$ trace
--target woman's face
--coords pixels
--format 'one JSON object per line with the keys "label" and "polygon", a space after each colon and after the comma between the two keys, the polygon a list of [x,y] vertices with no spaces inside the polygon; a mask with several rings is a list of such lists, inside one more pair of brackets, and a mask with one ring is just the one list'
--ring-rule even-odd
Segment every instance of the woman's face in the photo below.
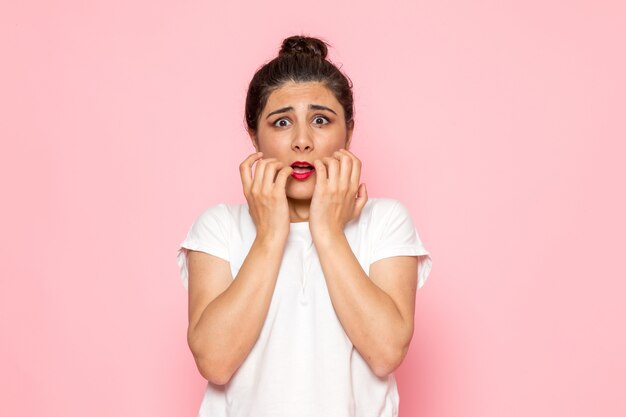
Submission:
{"label": "woman's face", "polygon": [[[275,158],[289,166],[296,161],[308,162],[312,165],[315,160],[333,156],[334,152],[342,148],[348,149],[353,130],[347,130],[343,108],[332,92],[319,82],[308,82],[302,83],[288,82],[270,94],[267,103],[260,116],[256,136],[251,133],[251,138],[257,150],[263,152],[263,158]],[[308,200],[312,197],[316,179],[316,174],[314,170],[312,175],[303,180],[296,179],[293,175],[288,178],[286,186],[286,197],[299,200]]]}

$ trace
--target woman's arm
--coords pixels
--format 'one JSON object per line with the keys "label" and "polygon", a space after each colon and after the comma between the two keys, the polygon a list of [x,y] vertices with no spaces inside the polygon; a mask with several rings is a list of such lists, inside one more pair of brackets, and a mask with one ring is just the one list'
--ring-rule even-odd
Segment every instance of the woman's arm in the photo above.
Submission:
{"label": "woman's arm", "polygon": [[226,384],[247,356],[258,338],[267,314],[275,286],[286,241],[283,237],[257,236],[235,279],[233,280],[228,261],[202,252],[189,251],[189,313],[188,342],[199,371],[207,380],[220,385]]}
{"label": "woman's arm", "polygon": [[[286,182],[293,169],[274,158],[262,158],[263,154],[258,152],[248,156],[239,166],[244,194],[248,202],[249,212],[256,227],[256,237],[234,281],[227,261],[202,252],[189,252],[189,314],[188,343],[200,372],[207,380],[220,385],[226,384],[248,355],[258,338],[269,309],[290,228],[289,219],[289,209],[285,191]],[[258,161],[254,175],[251,166]]]}
{"label": "woman's arm", "polygon": [[345,149],[339,149],[333,156],[314,161],[316,172],[316,187],[312,198],[310,214],[310,227],[332,302],[337,315],[349,338],[375,374],[381,377],[386,376],[398,367],[406,355],[413,332],[414,305],[417,281],[417,258],[410,256],[397,256],[381,259],[371,265],[369,278],[353,253],[343,231],[346,222],[359,217],[367,201],[367,190],[364,183],[359,185],[361,162],[355,155]]}
{"label": "woman's arm", "polygon": [[402,362],[408,350],[413,333],[415,297],[417,286],[417,256],[399,256],[382,259],[371,265],[369,278],[362,268],[351,249],[344,233],[338,231],[326,234],[315,241],[316,247],[334,309],[346,333],[356,348],[377,376],[384,377],[394,371]]}

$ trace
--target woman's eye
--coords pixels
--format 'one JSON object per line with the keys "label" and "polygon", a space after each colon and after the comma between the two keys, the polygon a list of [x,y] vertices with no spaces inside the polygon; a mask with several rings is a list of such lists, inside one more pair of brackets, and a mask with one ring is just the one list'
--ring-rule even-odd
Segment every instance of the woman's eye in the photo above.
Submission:
{"label": "woman's eye", "polygon": [[316,116],[314,119],[314,124],[322,125],[325,124],[329,123],[329,121],[326,117],[320,116]]}
{"label": "woman's eye", "polygon": [[274,126],[280,127],[284,127],[289,126],[290,122],[286,119],[282,118],[274,122]]}

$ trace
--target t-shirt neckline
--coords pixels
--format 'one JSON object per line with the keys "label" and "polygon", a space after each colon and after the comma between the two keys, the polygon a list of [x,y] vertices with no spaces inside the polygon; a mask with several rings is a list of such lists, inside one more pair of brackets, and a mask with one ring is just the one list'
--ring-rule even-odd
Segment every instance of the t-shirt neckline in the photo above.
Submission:
{"label": "t-shirt neckline", "polygon": [[298,230],[309,229],[309,222],[307,221],[303,222],[291,222],[290,225],[290,229],[295,230],[293,229]]}

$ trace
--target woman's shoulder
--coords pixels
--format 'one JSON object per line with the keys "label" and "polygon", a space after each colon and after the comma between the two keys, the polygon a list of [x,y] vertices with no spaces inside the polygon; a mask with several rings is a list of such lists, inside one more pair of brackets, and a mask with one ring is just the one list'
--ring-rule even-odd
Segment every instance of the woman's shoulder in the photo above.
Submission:
{"label": "woman's shoulder", "polygon": [[369,198],[365,205],[363,209],[363,213],[369,216],[377,215],[375,216],[383,215],[390,212],[395,209],[399,206],[404,208],[404,205],[398,200],[393,198],[385,197],[375,197],[373,198]]}
{"label": "woman's shoulder", "polygon": [[409,209],[398,199],[386,197],[378,197],[376,198],[369,198],[362,211],[360,218],[360,222],[372,225],[384,225],[398,221],[402,221],[411,217]]}
{"label": "woman's shoulder", "polygon": [[400,201],[396,199],[388,197],[369,197],[367,203],[366,202],[366,207],[368,206],[381,208],[394,206],[396,204],[400,203]]}
{"label": "woman's shoulder", "polygon": [[240,204],[235,204],[222,202],[212,204],[204,208],[197,217],[195,221],[196,223],[205,224],[213,224],[217,223],[226,224],[228,223],[241,212]]}

